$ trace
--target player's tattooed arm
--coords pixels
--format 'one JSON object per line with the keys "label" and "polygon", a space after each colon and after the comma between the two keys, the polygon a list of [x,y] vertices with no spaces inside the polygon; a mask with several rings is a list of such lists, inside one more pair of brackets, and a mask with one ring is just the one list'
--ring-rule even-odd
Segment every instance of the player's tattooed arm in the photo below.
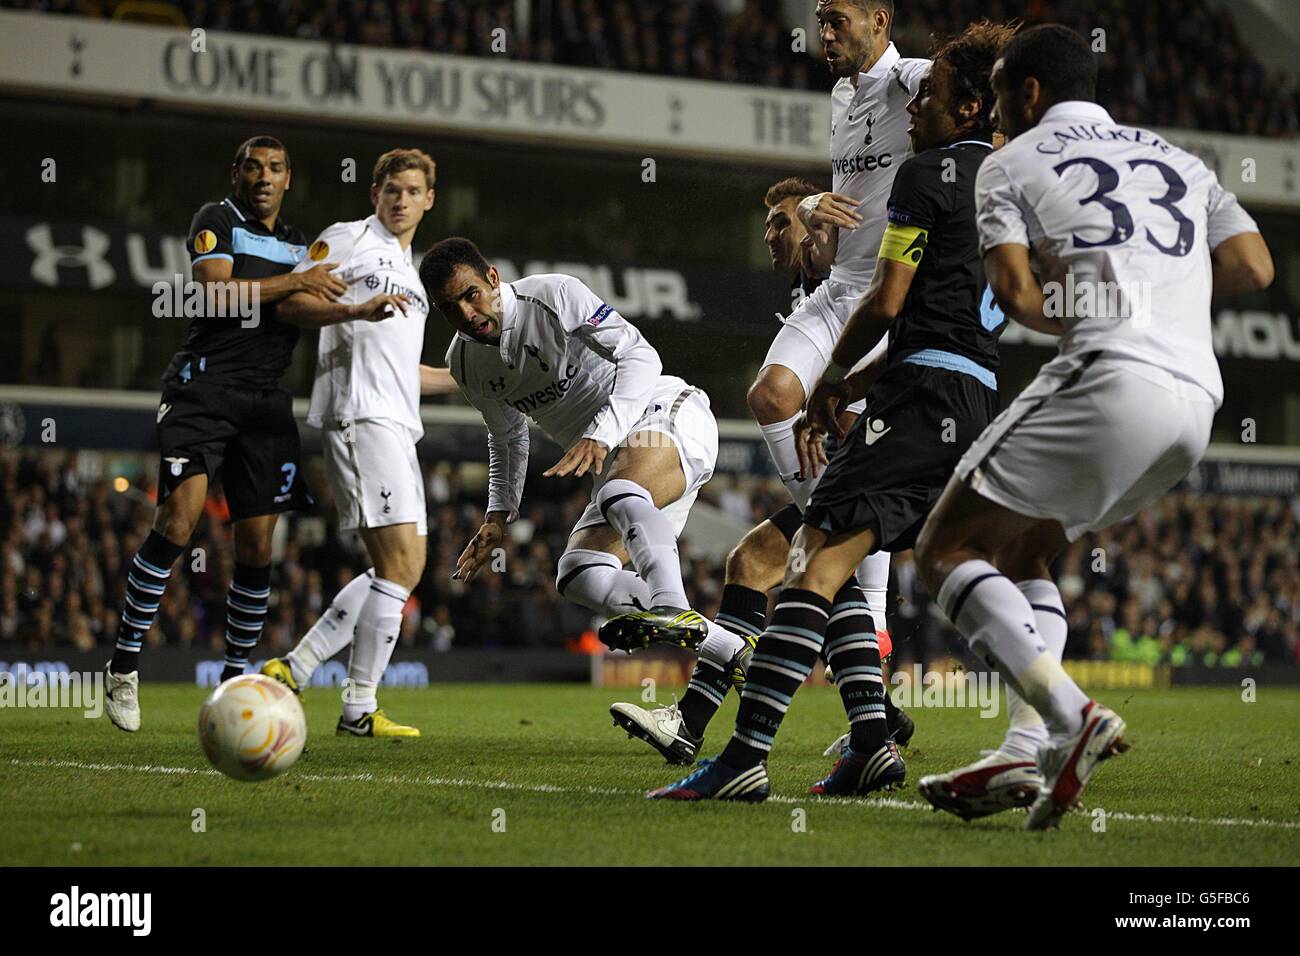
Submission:
{"label": "player's tattooed arm", "polygon": [[410,300],[405,295],[379,294],[362,303],[347,303],[328,301],[311,294],[299,292],[285,299],[277,311],[277,318],[304,328],[317,328],[348,321],[364,321],[375,322],[400,315],[404,316]]}
{"label": "player's tattooed arm", "polygon": [[258,301],[265,303],[276,302],[300,292],[317,296],[326,301],[333,302],[346,291],[348,286],[330,272],[336,267],[331,263],[322,263],[306,271],[289,273],[262,279],[233,279],[233,261],[223,258],[209,258],[195,263],[192,268],[194,280],[200,283],[225,283],[236,282],[241,286],[257,286]]}
{"label": "player's tattooed arm", "polygon": [[1063,335],[1065,329],[1061,322],[1044,314],[1045,301],[1039,281],[1031,269],[1028,247],[1015,243],[1006,243],[987,249],[983,259],[986,277],[995,300],[1007,316],[1036,331],[1055,336]]}
{"label": "player's tattooed arm", "polygon": [[842,438],[845,433],[839,417],[854,398],[855,384],[862,395],[880,370],[869,365],[856,379],[850,379],[849,370],[864,356],[871,352],[885,337],[902,309],[916,271],[915,265],[909,262],[895,261],[882,255],[878,260],[872,283],[855,307],[833,350],[832,360],[812,390],[806,405],[806,415],[813,440],[832,433]]}

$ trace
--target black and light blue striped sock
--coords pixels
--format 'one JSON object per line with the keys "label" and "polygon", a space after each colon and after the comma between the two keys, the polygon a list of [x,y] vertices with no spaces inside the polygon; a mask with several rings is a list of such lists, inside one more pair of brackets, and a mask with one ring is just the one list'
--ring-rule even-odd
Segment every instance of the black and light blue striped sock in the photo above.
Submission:
{"label": "black and light blue striped sock", "polygon": [[850,746],[857,753],[872,754],[885,744],[887,735],[885,691],[876,630],[866,597],[855,578],[851,578],[836,595],[826,633],[825,652],[850,722]]}
{"label": "black and light blue striped sock", "polygon": [[[702,653],[698,659],[689,685],[679,705],[687,730],[696,737],[702,736],[706,727],[723,702],[732,683],[728,668],[721,663],[710,659]],[[742,638],[756,639],[762,632],[766,614],[767,598],[763,592],[733,584],[726,584],[715,623]]]}
{"label": "black and light blue striped sock", "polygon": [[814,592],[788,587],[778,597],[771,622],[760,639],[752,657],[733,736],[721,756],[722,763],[735,769],[745,769],[766,760],[779,727],[795,693],[816,664],[826,631],[831,603]]}
{"label": "black and light blue striped sock", "polygon": [[236,563],[226,599],[225,657],[222,681],[244,674],[252,651],[260,639],[268,609],[270,593],[270,566],[252,566]]}
{"label": "black and light blue striped sock", "polygon": [[109,668],[118,675],[136,671],[144,637],[153,624],[161,599],[171,575],[172,567],[184,549],[184,545],[177,545],[156,531],[151,531],[129,566],[126,590],[113,657]]}

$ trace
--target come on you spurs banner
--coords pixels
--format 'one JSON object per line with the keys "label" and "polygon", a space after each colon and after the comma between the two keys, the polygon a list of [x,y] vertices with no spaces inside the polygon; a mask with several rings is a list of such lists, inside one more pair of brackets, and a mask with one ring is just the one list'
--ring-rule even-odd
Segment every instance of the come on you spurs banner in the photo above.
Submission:
{"label": "come on you spurs banner", "polygon": [[74,17],[0,11],[0,87],[61,97],[153,100],[173,106],[264,116],[277,114],[321,121],[566,142],[586,146],[632,147],[803,168],[827,165],[828,98],[790,91],[515,62],[505,56],[472,58],[200,30],[202,53],[194,35],[184,29],[107,22]]}
{"label": "come on you spurs banner", "polygon": [[[172,106],[241,114],[296,116],[317,121],[560,142],[574,145],[630,148],[758,164],[825,176],[828,168],[829,98],[824,94],[516,62],[504,56],[471,58],[207,31],[198,53],[194,36],[185,30],[33,13],[0,11],[0,88],[63,97],[158,101]],[[1168,141],[1198,154],[1245,203],[1279,209],[1300,209],[1300,142],[1158,128]]]}

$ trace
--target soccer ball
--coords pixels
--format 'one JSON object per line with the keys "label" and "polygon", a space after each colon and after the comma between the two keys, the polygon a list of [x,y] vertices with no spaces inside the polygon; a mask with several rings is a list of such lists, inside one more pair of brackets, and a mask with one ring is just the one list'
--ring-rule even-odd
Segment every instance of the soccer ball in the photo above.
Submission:
{"label": "soccer ball", "polygon": [[248,674],[223,682],[206,700],[199,713],[198,734],[202,749],[213,766],[228,776],[241,781],[259,781],[273,778],[287,771],[301,755],[307,736],[305,713],[297,698],[287,687],[275,680],[258,674]]}

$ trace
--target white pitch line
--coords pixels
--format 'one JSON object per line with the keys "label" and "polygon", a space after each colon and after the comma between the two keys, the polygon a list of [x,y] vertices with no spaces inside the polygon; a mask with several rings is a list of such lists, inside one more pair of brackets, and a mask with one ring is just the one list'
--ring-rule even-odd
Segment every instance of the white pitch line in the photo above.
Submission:
{"label": "white pitch line", "polygon": [[[563,786],[551,784],[531,784],[425,776],[380,775],[364,772],[349,774],[319,774],[303,772],[293,776],[308,782],[335,783],[369,782],[387,784],[511,791],[533,793],[635,797],[644,797],[644,791],[608,788]],[[216,769],[205,768],[87,762],[71,760],[48,760],[30,761],[11,759],[7,762],[14,767],[65,769],[107,773],[124,772],[167,775],[222,776]],[[1106,819],[1126,822],[1225,827],[1252,827],[1291,830],[1300,829],[1300,822],[1242,818],[1204,818],[1118,811],[1106,811]],[[892,797],[856,798],[814,798],[810,795],[807,799],[772,795],[767,802],[783,804],[893,809],[907,811],[933,811],[929,804],[902,800]]]}

